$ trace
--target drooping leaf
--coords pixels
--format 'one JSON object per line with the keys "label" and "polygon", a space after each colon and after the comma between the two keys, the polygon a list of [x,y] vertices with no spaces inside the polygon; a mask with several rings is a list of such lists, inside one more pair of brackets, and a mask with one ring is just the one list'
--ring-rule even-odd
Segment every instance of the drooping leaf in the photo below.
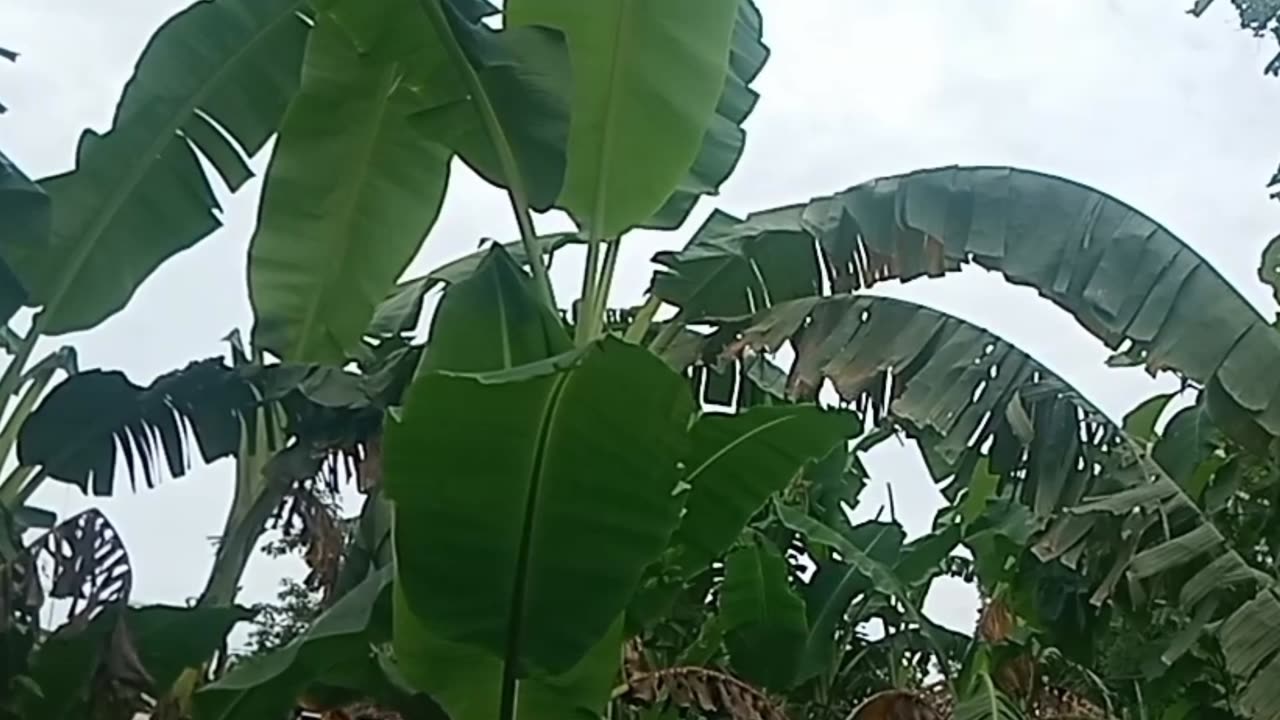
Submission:
{"label": "drooping leaf", "polygon": [[157,693],[169,689],[184,669],[198,667],[211,658],[214,652],[222,648],[228,633],[233,626],[252,617],[254,612],[242,607],[182,607],[155,605],[131,609],[124,614],[124,622],[130,633],[139,658],[153,680]]}
{"label": "drooping leaf", "polygon": [[682,550],[677,562],[688,575],[699,572],[714,558],[728,549],[752,515],[764,506],[770,496],[787,486],[807,462],[824,457],[843,439],[860,433],[858,418],[851,413],[824,411],[815,406],[756,407],[740,414],[706,413],[692,426],[692,450],[685,462],[689,471],[684,480],[691,486],[684,515],[672,541]]}
{"label": "drooping leaf", "polygon": [[167,258],[201,240],[220,226],[219,208],[197,156],[197,150],[233,190],[251,176],[245,158],[258,152],[275,130],[296,87],[307,24],[299,14],[299,0],[214,0],[195,4],[172,18],[153,35],[122,95],[111,130],[103,135],[87,130],[80,139],[75,170],[40,182],[56,207],[50,244],[38,246],[3,245],[0,250],[30,294],[30,302],[44,308],[39,322],[42,332],[61,333],[88,328],[124,307],[138,285]]}
{"label": "drooping leaf", "polygon": [[137,651],[124,620],[127,608],[121,604],[111,606],[86,625],[71,623],[65,624],[43,640],[27,672],[33,691],[21,693],[14,699],[18,717],[47,718],[51,720],[77,720],[97,714],[129,714],[132,705],[140,701],[142,694],[152,689],[152,681],[138,657]]}
{"label": "drooping leaf", "polygon": [[752,542],[731,552],[725,563],[725,579],[720,591],[720,609],[726,631],[725,640],[734,670],[747,681],[778,690],[786,690],[793,683],[805,641],[807,628],[804,603],[790,584],[787,563],[779,551],[769,543]]}
{"label": "drooping leaf", "polygon": [[653,216],[679,186],[682,178],[694,164],[724,88],[734,28],[739,9],[738,0],[708,0],[704,2],[604,0],[586,6],[574,0],[514,0],[506,5],[505,18],[510,27],[545,26],[562,31],[568,44],[573,83],[566,178],[559,201],[594,238],[612,238]]}
{"label": "drooping leaf", "polygon": [[[466,88],[455,100],[419,113],[415,120],[420,128],[459,153],[481,176],[502,187],[513,186],[501,161],[502,143],[509,145],[522,190],[534,210],[550,210],[563,186],[568,143],[570,92],[573,84],[568,53],[562,34],[548,27],[509,27],[497,32],[459,12],[453,2],[443,2],[448,34],[441,41],[455,43],[468,67],[450,66],[450,80],[434,75],[427,80],[438,84],[451,81]],[[483,94],[479,96],[472,93],[462,77],[472,72]],[[484,115],[491,111],[502,135],[494,139],[493,130],[485,125]]]}
{"label": "drooping leaf", "polygon": [[683,224],[701,195],[714,195],[734,170],[745,148],[746,134],[742,125],[754,108],[759,95],[749,87],[767,62],[770,52],[762,40],[763,20],[754,0],[741,0],[730,46],[729,68],[715,114],[703,138],[701,147],[689,171],[670,198],[644,226],[661,229],[674,229]]}
{"label": "drooping leaf", "polygon": [[[1246,443],[1252,427],[1280,436],[1280,377],[1265,370],[1280,362],[1280,335],[1200,256],[1152,219],[1102,192],[1056,177],[1011,168],[951,167],[874,180],[810,202],[753,213],[741,222],[723,218],[697,235],[685,250],[656,258],[665,268],[654,281],[657,296],[684,309],[687,320],[745,315],[827,286],[840,293],[867,287],[884,280],[939,276],[970,263],[1002,273],[1008,281],[1033,288],[1070,314],[1108,346],[1138,359],[1153,369],[1171,369],[1218,392],[1222,399],[1213,410],[1215,421]],[[797,294],[800,284],[815,289]]]}
{"label": "drooping leaf", "polygon": [[[796,352],[787,383],[789,396],[804,398],[826,381],[873,424],[888,416],[918,439],[932,457],[939,482],[956,475],[955,485],[945,490],[953,496],[974,477],[981,454],[988,457],[986,470],[1016,487],[1019,499],[1042,517],[1079,502],[1100,477],[1119,438],[1119,430],[1104,415],[1043,366],[1006,341],[960,319],[908,302],[882,297],[841,295],[793,300],[758,314],[733,343],[716,353],[722,357],[748,356],[747,350],[773,352],[789,341]],[[1029,427],[1018,429],[1006,409],[1016,400]],[[974,505],[967,512],[980,512],[981,505]]]}
{"label": "drooping leaf", "polygon": [[[4,244],[23,247],[30,252],[40,251],[48,242],[51,225],[51,204],[47,195],[1,152],[0,154],[0,230],[3,234]],[[0,323],[6,323],[18,309],[28,302],[27,291],[7,263],[0,261]]]}
{"label": "drooping leaf", "polygon": [[450,153],[408,123],[408,114],[416,107],[414,95],[401,87],[399,66],[364,57],[333,19],[321,13],[308,41],[300,91],[286,112],[265,182],[259,224],[250,245],[249,288],[255,315],[254,344],[288,361],[341,364],[361,337],[376,307],[411,261],[437,217],[447,186]]}
{"label": "drooping leaf", "polygon": [[[408,609],[402,595],[397,592],[395,608],[395,645],[397,656],[409,681],[436,699],[449,714],[450,720],[489,720],[498,716],[501,694],[502,660],[479,648],[442,640],[430,633]],[[596,720],[609,700],[617,678],[621,653],[621,622],[617,621],[574,667],[561,675],[551,676],[535,672],[517,682],[517,716],[526,720]]]}
{"label": "drooping leaf", "polygon": [[[410,608],[427,630],[447,641],[475,645],[518,666],[558,674],[572,668],[621,613],[643,570],[664,549],[677,520],[677,463],[685,454],[692,404],[682,379],[640,348],[610,338],[568,356],[491,375],[429,373],[419,377],[407,394],[402,420],[387,427],[385,447],[386,486],[401,521],[396,524],[400,584]],[[448,554],[410,552],[408,548],[450,546]],[[591,592],[578,592],[585,577],[590,579]]]}
{"label": "drooping leaf", "polygon": [[194,437],[202,459],[205,463],[234,454],[239,444],[241,416],[258,402],[249,385],[218,359],[197,361],[179,371],[160,376],[147,387],[136,385],[119,372],[94,370],[73,375],[54,388],[27,419],[19,433],[18,458],[21,464],[42,467],[52,478],[75,484],[84,492],[102,496],[113,495],[117,456],[127,466],[135,489],[139,469],[148,488],[160,480],[158,456],[163,454],[170,476],[181,477],[191,465],[185,438],[188,432]]}

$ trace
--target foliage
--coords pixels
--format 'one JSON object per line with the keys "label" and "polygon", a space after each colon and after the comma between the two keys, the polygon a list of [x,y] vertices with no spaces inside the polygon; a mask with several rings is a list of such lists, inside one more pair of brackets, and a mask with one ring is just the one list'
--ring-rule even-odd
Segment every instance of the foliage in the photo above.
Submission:
{"label": "foliage", "polygon": [[[13,359],[0,380],[0,453],[16,449],[16,468],[0,486],[0,667],[6,717],[272,718],[370,703],[409,719],[774,718],[1275,717],[1280,634],[1256,630],[1278,625],[1275,437],[1280,437],[1280,335],[1209,264],[1155,220],[1096,189],[1026,169],[954,166],[870,180],[839,193],[742,217],[714,211],[680,251],[657,253],[650,293],[640,308],[609,307],[620,247],[632,228],[675,228],[728,177],[742,151],[755,80],[768,56],[759,12],[749,0],[572,3],[565,0],[394,0],[386,3],[205,0],[175,15],[148,43],[106,134],[85,133],[73,172],[33,182],[0,155],[0,314],[37,307],[30,332],[0,334]],[[91,327],[121,308],[156,266],[219,226],[206,164],[234,191],[249,177],[246,159],[277,135],[247,266],[254,321],[251,350],[231,336],[228,357],[201,360],[142,385],[115,371],[79,370],[66,352],[27,366],[40,337]],[[193,441],[203,462],[234,459],[234,495],[209,579],[194,608],[130,607],[132,568],[120,537],[97,510],[57,524],[25,502],[48,479],[111,496],[121,464],[137,491],[190,469]],[[1115,352],[1111,363],[1174,373],[1196,397],[1166,420],[1175,397],[1155,397],[1116,423],[1034,358],[986,330],[930,308],[866,294],[877,282],[943,277],[970,264],[1034,289]],[[520,234],[415,278],[399,278],[430,234],[456,157],[508,194]],[[928,533],[911,541],[892,516],[854,525],[848,515],[868,477],[859,456],[890,437],[913,440],[947,501]],[[310,575],[262,618],[253,655],[233,660],[223,646],[230,627],[249,615],[233,604],[246,563],[267,528],[282,531],[276,550],[303,552]],[[976,582],[986,603],[972,635],[937,626],[922,609],[935,580],[950,575]],[[545,266],[568,245],[585,245],[584,279],[572,304],[557,303]],[[539,237],[533,212],[566,209],[577,231]],[[358,518],[342,519],[336,498],[347,480],[366,496]],[[46,598],[70,607],[60,628],[38,624]],[[432,291],[442,290],[424,342],[413,335]],[[1238,2],[1249,26],[1270,22]]]}

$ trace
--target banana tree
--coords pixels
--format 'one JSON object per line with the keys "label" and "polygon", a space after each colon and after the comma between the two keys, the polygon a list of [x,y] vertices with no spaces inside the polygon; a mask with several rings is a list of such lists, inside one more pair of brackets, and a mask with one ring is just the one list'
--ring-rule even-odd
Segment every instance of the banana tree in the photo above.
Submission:
{"label": "banana tree", "polygon": [[[120,308],[157,264],[216,229],[213,199],[197,151],[232,189],[248,178],[244,160],[277,134],[248,261],[254,361],[197,366],[143,389],[111,373],[79,374],[54,390],[16,432],[23,470],[105,492],[119,454],[148,483],[162,454],[172,475],[186,467],[181,438],[190,429],[205,459],[238,456],[237,497],[208,595],[227,605],[270,509],[322,470],[325,458],[379,449],[381,487],[371,497],[339,591],[315,625],[276,653],[240,664],[195,695],[195,718],[275,717],[314,699],[381,698],[412,718],[597,718],[606,708],[714,687],[763,714],[784,710],[770,693],[826,703],[851,690],[875,696],[860,658],[888,656],[894,693],[905,676],[936,667],[967,717],[1006,716],[1022,708],[1000,676],[1002,650],[974,648],[931,624],[919,604],[957,546],[969,547],[978,578],[994,596],[1083,576],[1087,614],[1177,597],[1169,624],[1197,630],[1175,644],[1186,653],[1209,625],[1222,644],[1236,707],[1251,717],[1270,717],[1274,647],[1245,646],[1240,629],[1270,618],[1270,579],[1237,553],[1200,566],[1225,541],[1164,459],[1015,347],[936,311],[859,294],[879,280],[940,276],[973,263],[1035,288],[1129,362],[1174,372],[1203,389],[1203,417],[1246,452],[1263,452],[1280,432],[1280,337],[1208,265],[1160,225],[1111,197],[1060,179],[1009,168],[947,168],[869,182],[842,193],[745,217],[714,213],[683,252],[660,254],[650,294],[638,309],[608,307],[621,244],[633,228],[674,228],[729,175],[742,149],[753,81],[767,58],[758,10],[749,1],[509,0],[501,10],[478,0],[208,1],[178,14],[152,38],[106,135],[86,134],[73,173],[39,182],[54,205],[50,232],[0,250],[16,282],[13,304],[37,308],[33,329],[17,347],[18,378],[38,337],[89,327]],[[858,450],[898,430],[914,437],[953,504],[929,536],[905,545],[888,524],[850,528],[843,512],[861,479]],[[431,232],[456,158],[508,194],[521,238],[395,286]],[[567,314],[546,274],[547,259],[570,245],[586,246],[583,279]],[[565,209],[579,228],[572,236],[539,237],[535,211]],[[407,345],[429,291],[444,286],[424,348]],[[874,618],[892,630],[889,644],[857,636],[857,621]],[[769,355],[789,341],[796,355],[789,368],[773,365]],[[1185,573],[1199,590],[1188,600],[1172,590]],[[845,409],[821,409],[828,380]],[[623,662],[640,638],[648,667]],[[801,557],[818,569],[813,580],[790,566]],[[1068,639],[1049,625],[1037,629],[1056,645]]]}

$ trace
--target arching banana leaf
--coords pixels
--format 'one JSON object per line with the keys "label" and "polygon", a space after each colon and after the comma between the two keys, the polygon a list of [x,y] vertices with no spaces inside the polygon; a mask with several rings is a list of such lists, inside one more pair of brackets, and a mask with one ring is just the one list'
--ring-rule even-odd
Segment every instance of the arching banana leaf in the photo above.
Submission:
{"label": "arching banana leaf", "polygon": [[896,299],[848,295],[786,302],[758,315],[731,344],[705,349],[726,365],[755,351],[772,352],[789,340],[796,354],[783,393],[792,398],[810,396],[827,380],[845,401],[866,409],[868,419],[890,417],[917,438],[938,474],[958,478],[946,491],[953,499],[980,459],[1001,478],[999,492],[1013,494],[1040,519],[1029,548],[1043,561],[1058,561],[1085,575],[1096,587],[1092,602],[1102,605],[1121,587],[1164,598],[1184,610],[1192,626],[1189,636],[1171,638],[1159,661],[1170,665],[1199,638],[1199,629],[1213,628],[1230,670],[1242,681],[1241,705],[1254,717],[1274,718],[1263,710],[1280,706],[1280,687],[1271,679],[1280,675],[1280,634],[1259,638],[1255,627],[1280,622],[1280,607],[1275,580],[1236,552],[1190,492],[1159,464],[1161,444],[1135,441],[1071,387],[1013,345],[969,323],[922,306]]}
{"label": "arching banana leaf", "polygon": [[296,87],[308,24],[300,14],[300,0],[214,0],[195,4],[171,18],[152,36],[120,98],[111,130],[103,135],[87,129],[79,141],[75,170],[40,181],[56,208],[49,247],[0,246],[0,251],[31,295],[31,304],[43,306],[40,329],[51,334],[86,329],[124,307],[138,285],[167,258],[201,240],[220,226],[219,206],[197,156],[203,156],[230,189],[237,189],[252,175],[244,159],[260,150],[275,130]]}
{"label": "arching banana leaf", "polygon": [[663,266],[653,281],[655,295],[684,309],[685,320],[746,315],[789,300],[821,293],[858,290],[884,280],[939,276],[971,263],[1002,274],[1009,282],[1030,286],[1065,310],[1120,356],[1156,369],[1170,369],[1211,389],[1216,397],[1212,416],[1238,441],[1254,446],[1280,433],[1280,375],[1269,370],[1280,363],[1280,335],[1198,254],[1151,218],[1100,191],[1057,177],[1007,167],[951,167],[877,179],[810,202],[750,214],[744,221],[722,213],[714,214],[682,252],[657,254],[654,261]]}
{"label": "arching banana leaf", "polygon": [[760,376],[749,371],[759,363],[753,353],[774,351],[790,341],[796,358],[784,383],[774,390],[790,400],[810,400],[826,381],[872,425],[887,416],[908,428],[930,455],[937,477],[968,478],[980,454],[990,454],[992,471],[1018,486],[1022,501],[1044,519],[1060,508],[1076,504],[1096,485],[1118,442],[1119,430],[1096,408],[1072,392],[1065,382],[1016,347],[974,325],[911,302],[869,296],[843,295],[790,301],[762,313],[729,344],[702,349],[710,357],[746,358],[736,369],[740,394]]}

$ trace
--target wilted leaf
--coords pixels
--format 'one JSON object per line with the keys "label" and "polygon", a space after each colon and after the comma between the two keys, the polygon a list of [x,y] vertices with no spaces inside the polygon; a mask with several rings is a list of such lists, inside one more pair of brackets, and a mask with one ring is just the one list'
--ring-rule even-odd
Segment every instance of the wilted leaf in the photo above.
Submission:
{"label": "wilted leaf", "polygon": [[257,404],[257,398],[243,378],[227,367],[219,358],[194,362],[185,368],[159,377],[147,387],[136,385],[119,372],[94,370],[73,375],[54,388],[22,425],[18,443],[18,459],[23,465],[41,466],[51,477],[77,485],[83,492],[106,496],[113,494],[115,468],[120,454],[136,489],[139,467],[148,488],[159,482],[158,456],[163,454],[170,476],[181,477],[191,465],[185,437],[189,433],[194,436],[204,463],[235,454],[239,441],[242,416]]}

